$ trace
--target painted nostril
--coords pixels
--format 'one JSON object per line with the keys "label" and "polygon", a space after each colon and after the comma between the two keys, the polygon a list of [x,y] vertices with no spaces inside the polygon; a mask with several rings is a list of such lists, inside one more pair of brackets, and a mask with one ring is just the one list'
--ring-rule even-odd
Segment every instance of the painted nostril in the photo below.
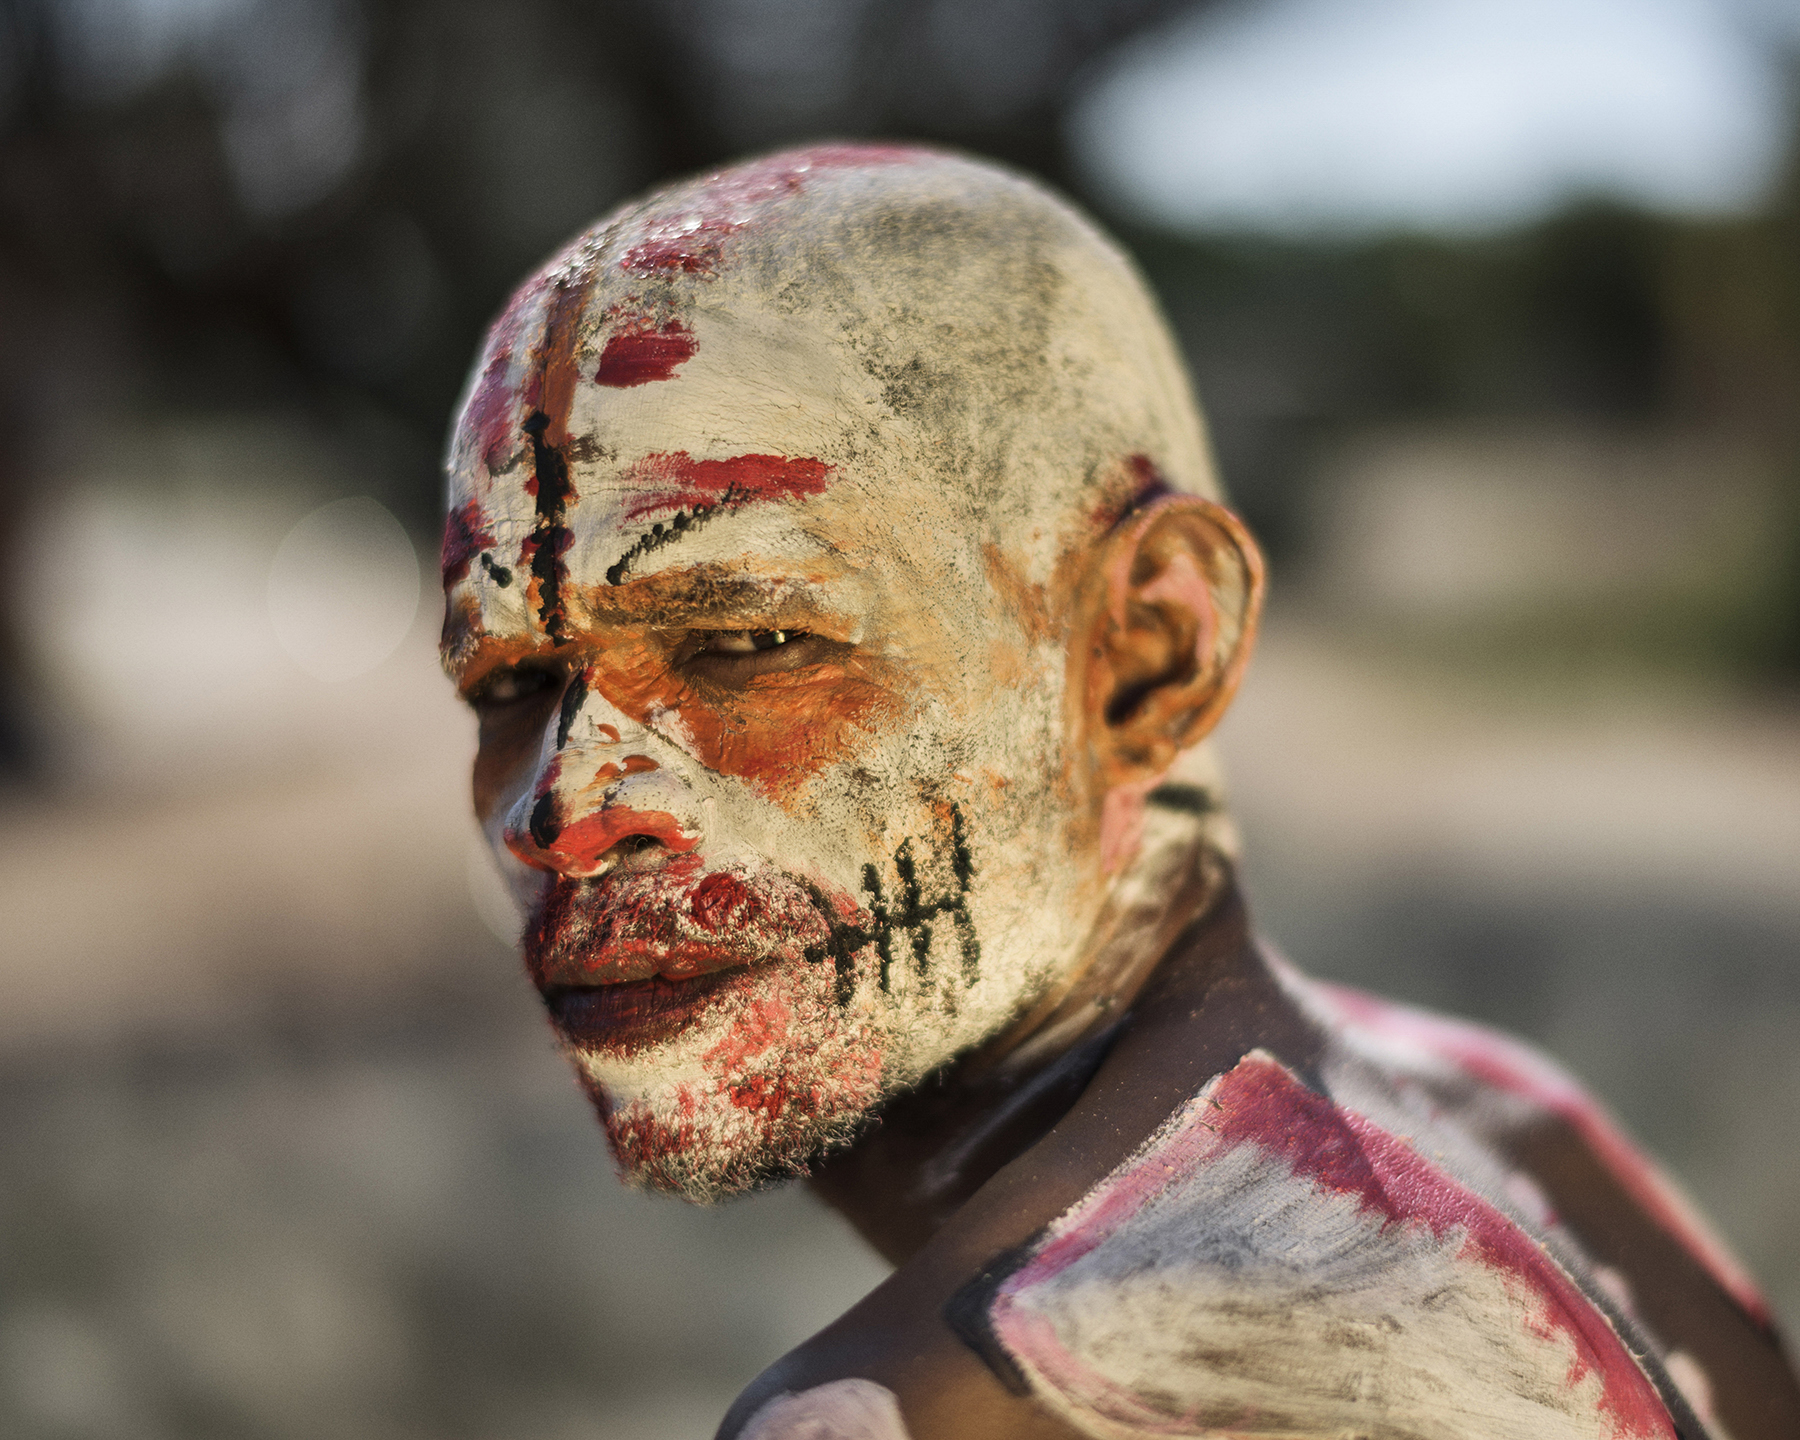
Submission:
{"label": "painted nostril", "polygon": [[505,841],[516,857],[530,867],[574,877],[599,876],[624,859],[652,849],[680,855],[692,850],[700,843],[700,836],[686,832],[679,821],[667,812],[641,811],[621,806],[609,806],[571,820],[563,813],[554,795],[544,795],[534,805],[524,835],[509,830]]}
{"label": "painted nostril", "polygon": [[554,793],[546,793],[539,798],[532,810],[528,827],[530,835],[539,847],[546,850],[553,846],[563,829]]}

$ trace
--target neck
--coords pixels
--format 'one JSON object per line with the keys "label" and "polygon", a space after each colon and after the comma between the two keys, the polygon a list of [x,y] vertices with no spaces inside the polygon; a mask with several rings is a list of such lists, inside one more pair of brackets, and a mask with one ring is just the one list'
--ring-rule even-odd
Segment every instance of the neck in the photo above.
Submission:
{"label": "neck", "polygon": [[821,1161],[809,1182],[815,1193],[848,1219],[879,1253],[897,1266],[909,1258],[992,1176],[1043,1138],[1078,1099],[1131,1017],[1131,1007],[1152,975],[1178,969],[1208,972],[1243,944],[1247,921],[1226,860],[1210,847],[1197,846],[1157,868],[1156,883],[1120,886],[1099,919],[1084,961],[1005,1032],[886,1106],[873,1129],[849,1147]]}

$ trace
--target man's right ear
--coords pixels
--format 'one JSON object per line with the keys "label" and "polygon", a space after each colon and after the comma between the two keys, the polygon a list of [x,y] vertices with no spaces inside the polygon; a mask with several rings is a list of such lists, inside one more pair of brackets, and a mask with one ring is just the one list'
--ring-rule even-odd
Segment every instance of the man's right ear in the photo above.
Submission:
{"label": "man's right ear", "polygon": [[1085,707],[1086,731],[1104,787],[1154,785],[1184,750],[1210,732],[1232,698],[1252,648],[1263,595],[1265,567],[1258,547],[1241,521],[1224,507],[1197,496],[1168,494],[1130,517],[1105,540],[1096,578],[1102,590],[1084,607]]}

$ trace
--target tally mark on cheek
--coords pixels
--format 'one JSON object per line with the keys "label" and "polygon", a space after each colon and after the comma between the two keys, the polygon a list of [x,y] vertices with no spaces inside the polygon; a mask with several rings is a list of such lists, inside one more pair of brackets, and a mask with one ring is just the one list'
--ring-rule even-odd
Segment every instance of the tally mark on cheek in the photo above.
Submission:
{"label": "tally mark on cheek", "polygon": [[806,949],[804,959],[817,964],[830,957],[836,973],[838,1002],[847,1004],[854,991],[855,955],[873,943],[880,961],[879,982],[882,991],[889,992],[896,933],[905,932],[917,975],[926,973],[934,920],[947,914],[952,917],[961,959],[961,972],[965,987],[974,983],[979,968],[979,947],[968,905],[974,869],[960,806],[951,805],[952,841],[951,865],[957,888],[952,895],[928,902],[924,900],[910,840],[902,841],[892,857],[900,883],[899,903],[891,908],[884,900],[878,869],[872,864],[864,865],[863,882],[874,924],[871,928],[838,920],[826,895],[817,887],[803,881],[817,909],[826,919],[827,937]]}

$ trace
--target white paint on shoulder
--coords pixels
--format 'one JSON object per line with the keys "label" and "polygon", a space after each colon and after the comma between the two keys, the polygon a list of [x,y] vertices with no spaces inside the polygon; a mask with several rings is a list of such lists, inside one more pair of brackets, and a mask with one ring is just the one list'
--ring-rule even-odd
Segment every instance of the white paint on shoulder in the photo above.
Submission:
{"label": "white paint on shoulder", "polygon": [[740,1433],[739,1440],[910,1440],[894,1393],[867,1378],[846,1378],[802,1391],[777,1395],[757,1410]]}
{"label": "white paint on shoulder", "polygon": [[1027,1262],[1000,1285],[988,1313],[995,1335],[1037,1392],[1082,1432],[1096,1436],[1404,1436],[1414,1440],[1673,1440],[1673,1423],[1650,1381],[1609,1322],[1530,1233],[1407,1141],[1307,1088],[1270,1057],[1255,1051],[1177,1112],[1150,1142],[1049,1230]]}

